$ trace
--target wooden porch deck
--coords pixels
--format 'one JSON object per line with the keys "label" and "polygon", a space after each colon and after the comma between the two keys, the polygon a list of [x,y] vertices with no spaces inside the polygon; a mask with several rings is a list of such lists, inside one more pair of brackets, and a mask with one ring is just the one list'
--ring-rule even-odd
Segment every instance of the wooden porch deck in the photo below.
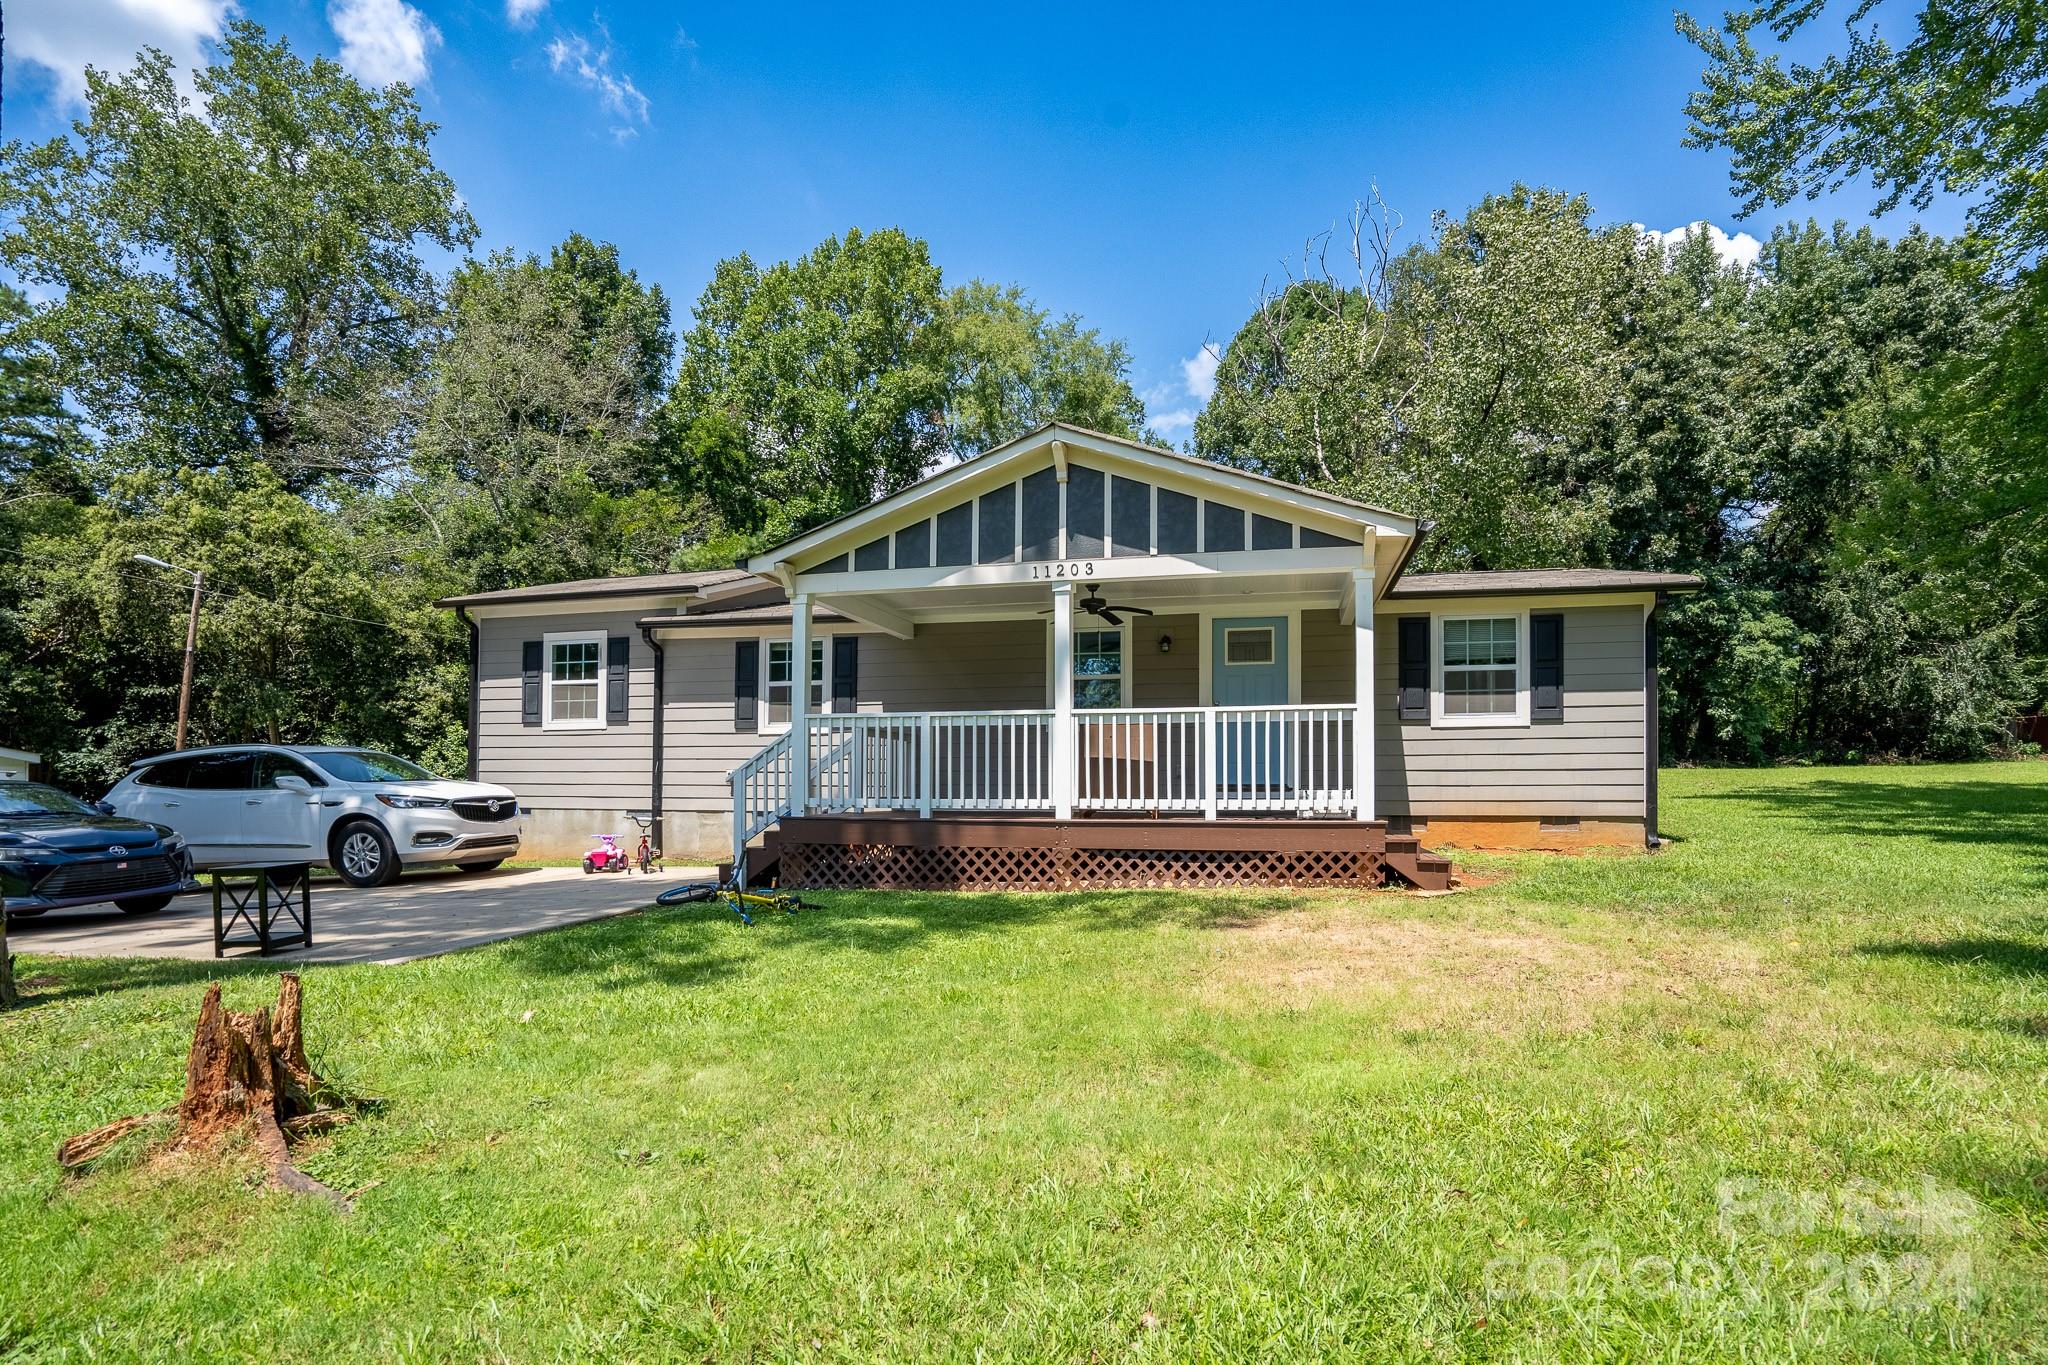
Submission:
{"label": "wooden porch deck", "polygon": [[1395,884],[1443,890],[1450,885],[1451,864],[1407,836],[1389,834],[1383,822],[1267,817],[1220,819],[1086,816],[1064,821],[1048,815],[947,813],[927,818],[890,812],[788,816],[748,853],[750,881],[772,876],[780,885],[815,889],[970,890],[1007,891],[1127,888],[1376,887]]}

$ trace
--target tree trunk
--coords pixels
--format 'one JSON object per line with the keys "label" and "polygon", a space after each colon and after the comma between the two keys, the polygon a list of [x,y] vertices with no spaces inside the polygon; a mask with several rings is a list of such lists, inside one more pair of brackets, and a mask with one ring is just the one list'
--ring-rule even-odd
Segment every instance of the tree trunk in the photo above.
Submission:
{"label": "tree trunk", "polygon": [[[345,1210],[348,1199],[298,1170],[290,1159],[289,1137],[347,1121],[353,1106],[319,1078],[306,1058],[302,1034],[302,985],[296,973],[281,975],[277,1008],[242,1012],[223,1008],[219,983],[207,987],[188,1053],[184,1094],[174,1111],[177,1125],[169,1145],[187,1150],[210,1149],[232,1134],[247,1131],[267,1168],[272,1187],[327,1197]],[[67,1169],[80,1168],[157,1115],[126,1118],[68,1140],[58,1148],[58,1162]]]}

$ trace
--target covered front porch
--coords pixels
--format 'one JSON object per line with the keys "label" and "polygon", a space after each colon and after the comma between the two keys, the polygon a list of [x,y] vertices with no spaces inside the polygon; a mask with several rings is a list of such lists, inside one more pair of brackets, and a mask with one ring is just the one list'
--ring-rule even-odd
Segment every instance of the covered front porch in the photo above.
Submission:
{"label": "covered front porch", "polygon": [[[1198,851],[1231,823],[1230,844],[1318,843],[1385,844],[1375,810],[1375,600],[1412,548],[1419,527],[1407,517],[1096,434],[1054,426],[761,556],[747,566],[785,587],[790,635],[763,647],[763,728],[779,735],[731,775],[736,850],[780,822],[882,820],[869,828],[906,841],[913,822],[952,822],[997,837],[991,816],[1067,832],[1054,842],[1092,844],[1114,821],[1196,828],[1153,836]],[[841,683],[841,657],[915,659],[926,686],[885,689]],[[976,639],[998,635],[1016,647],[1042,638],[1036,677],[989,677],[974,654]],[[976,698],[945,683],[949,672],[972,678],[991,704],[943,707],[915,704],[931,693]],[[841,642],[850,631],[866,634],[858,650]]]}

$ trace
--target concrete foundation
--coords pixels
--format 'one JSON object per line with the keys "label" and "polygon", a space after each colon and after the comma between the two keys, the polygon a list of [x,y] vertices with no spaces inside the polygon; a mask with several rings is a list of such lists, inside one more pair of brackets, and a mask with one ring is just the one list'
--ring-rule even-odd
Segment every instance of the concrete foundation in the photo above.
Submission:
{"label": "concrete foundation", "polygon": [[1574,822],[1547,821],[1535,816],[1456,816],[1390,817],[1388,824],[1393,831],[1414,834],[1422,845],[1431,849],[1447,848],[1558,851],[1569,851],[1599,847],[1644,849],[1645,843],[1643,820],[1614,817],[1585,818]]}
{"label": "concrete foundation", "polygon": [[[637,845],[640,829],[625,813],[626,807],[611,808],[522,810],[520,857],[553,861],[579,859],[595,845],[599,834],[612,833],[628,851]],[[664,812],[661,830],[656,842],[668,863],[711,864],[731,858],[731,819],[726,812]]]}

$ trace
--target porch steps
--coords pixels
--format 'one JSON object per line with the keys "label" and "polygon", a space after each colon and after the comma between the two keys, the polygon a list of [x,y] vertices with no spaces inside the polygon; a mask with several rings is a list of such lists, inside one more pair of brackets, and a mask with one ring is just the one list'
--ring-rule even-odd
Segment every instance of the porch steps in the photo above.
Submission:
{"label": "porch steps", "polygon": [[1389,835],[1386,840],[1386,849],[1383,856],[1387,865],[1412,885],[1421,890],[1449,890],[1453,870],[1450,860],[1423,848],[1413,836]]}
{"label": "porch steps", "polygon": [[[763,833],[759,844],[749,846],[746,851],[747,869],[747,885],[754,886],[769,884],[779,870],[779,831],[772,827]],[[731,880],[733,865],[728,861],[718,864],[717,876],[721,885]]]}

